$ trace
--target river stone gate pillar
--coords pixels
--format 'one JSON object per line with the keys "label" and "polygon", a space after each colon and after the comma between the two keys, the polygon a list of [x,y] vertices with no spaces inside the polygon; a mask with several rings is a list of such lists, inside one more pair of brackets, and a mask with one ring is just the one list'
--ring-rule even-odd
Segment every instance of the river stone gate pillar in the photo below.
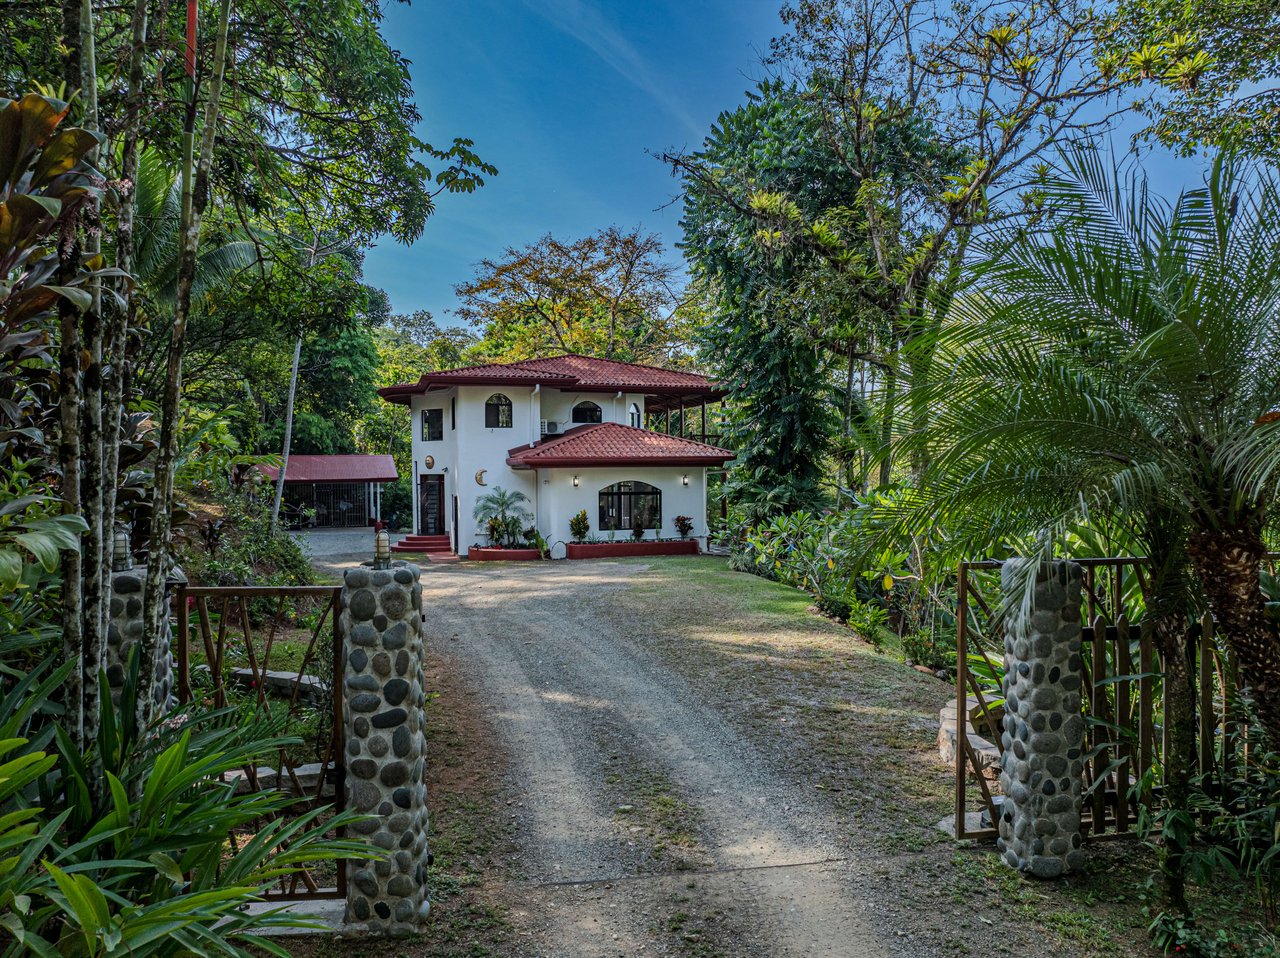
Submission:
{"label": "river stone gate pillar", "polygon": [[1038,878],[1054,878],[1081,867],[1084,857],[1080,824],[1083,787],[1083,722],[1080,693],[1082,680],[1080,603],[1082,567],[1068,561],[1036,562],[1033,602],[1026,617],[1020,611],[1025,577],[1032,572],[1029,559],[1013,559],[1003,565],[1001,586],[1009,612],[1006,622],[1003,692],[1006,700],[1000,782],[1005,797],[1000,814],[998,846],[1009,866]]}
{"label": "river stone gate pillar", "polygon": [[[107,632],[104,664],[112,701],[118,705],[132,649],[142,638],[145,627],[143,600],[147,571],[147,567],[128,564],[112,573],[112,594]],[[172,650],[170,617],[167,613],[161,617],[161,633],[156,646],[152,687],[153,702],[158,715],[175,708],[178,703],[173,694],[174,682],[174,658]],[[181,570],[175,567],[166,583],[166,599],[175,585],[185,584],[186,579]]]}
{"label": "river stone gate pillar", "polygon": [[428,848],[428,817],[425,779],[424,672],[419,568],[399,561],[390,569],[376,570],[365,567],[345,571],[341,598],[346,759],[345,792],[347,808],[372,817],[350,829],[371,844],[374,857],[350,862],[345,921],[365,925],[369,930],[399,936],[418,933],[428,916],[427,871],[431,858]]}

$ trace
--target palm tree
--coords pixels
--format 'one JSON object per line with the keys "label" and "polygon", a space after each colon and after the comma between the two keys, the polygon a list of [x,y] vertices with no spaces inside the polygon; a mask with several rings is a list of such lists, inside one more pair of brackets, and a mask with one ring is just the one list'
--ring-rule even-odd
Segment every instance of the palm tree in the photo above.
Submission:
{"label": "palm tree", "polygon": [[478,498],[473,511],[474,518],[478,521],[488,523],[492,531],[491,535],[497,540],[504,539],[510,544],[516,541],[523,527],[523,523],[530,519],[531,515],[524,505],[530,501],[526,495],[518,491],[509,492],[498,485],[492,491]]}
{"label": "palm tree", "polygon": [[1036,512],[1046,545],[1065,526],[1100,514],[1125,518],[1154,550],[1155,569],[1164,571],[1172,609],[1180,602],[1180,571],[1190,562],[1227,642],[1236,653],[1262,722],[1273,742],[1280,742],[1280,636],[1267,616],[1260,581],[1264,531],[1280,480],[1280,190],[1269,172],[1219,158],[1204,185],[1167,204],[1152,197],[1141,179],[1103,166],[1096,154],[1080,150],[1064,159],[1064,172],[1044,184],[1053,227],[1038,235],[1003,235],[977,276],[973,292],[953,306],[954,326],[943,339],[954,369],[928,396],[938,416],[923,441],[937,458],[922,484],[931,498],[988,510],[1010,526]]}
{"label": "palm tree", "polygon": [[[940,344],[939,367],[952,366],[919,396],[933,411],[927,431],[907,438],[928,460],[909,519],[946,520],[983,549],[1029,536],[1046,557],[1073,524],[1120,523],[1149,555],[1148,616],[1165,662],[1171,741],[1165,760],[1166,802],[1184,816],[1194,755],[1194,699],[1186,654],[1187,623],[1194,617],[1196,578],[1249,685],[1260,720],[1272,742],[1280,743],[1280,637],[1266,615],[1260,579],[1266,525],[1280,474],[1280,195],[1271,173],[1219,158],[1203,187],[1183,193],[1171,205],[1151,196],[1141,178],[1104,165],[1095,153],[1080,150],[1064,158],[1061,170],[1041,185],[1048,205],[1047,228],[1036,233],[1000,231],[987,242],[969,294],[956,301]],[[1169,893],[1175,905],[1185,908],[1181,871],[1182,842],[1169,841]]]}

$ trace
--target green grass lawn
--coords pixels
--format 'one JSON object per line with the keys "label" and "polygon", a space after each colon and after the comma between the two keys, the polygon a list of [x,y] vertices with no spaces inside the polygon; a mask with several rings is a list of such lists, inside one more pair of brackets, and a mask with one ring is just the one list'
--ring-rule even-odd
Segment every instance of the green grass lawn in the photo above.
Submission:
{"label": "green grass lawn", "polygon": [[[983,953],[974,943],[988,938],[995,917],[1005,908],[1060,953],[1087,956],[1154,954],[1145,931],[1153,913],[1161,910],[1157,851],[1133,839],[1093,843],[1091,863],[1084,873],[1050,883],[1026,881],[1001,864],[992,844],[958,846],[935,825],[953,810],[954,770],[939,760],[936,741],[938,710],[953,699],[954,687],[906,666],[895,648],[877,651],[846,627],[818,613],[809,595],[791,587],[728,568],[725,559],[704,556],[623,560],[638,569],[632,588],[618,596],[618,609],[643,626],[636,635],[691,681],[753,740],[785,757],[789,776],[811,783],[815,794],[831,808],[851,845],[886,857],[886,872],[897,876],[905,907],[915,907],[922,917],[943,916],[935,932],[956,955]],[[1239,928],[1262,921],[1250,886],[1220,874],[1193,895],[1205,926]],[[1267,954],[1255,943],[1234,954]]]}

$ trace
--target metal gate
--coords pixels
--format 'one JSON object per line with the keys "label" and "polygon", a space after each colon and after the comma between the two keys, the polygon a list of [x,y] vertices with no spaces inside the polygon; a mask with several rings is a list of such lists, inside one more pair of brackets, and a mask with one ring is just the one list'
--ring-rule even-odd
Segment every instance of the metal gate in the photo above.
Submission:
{"label": "metal gate", "polygon": [[[172,598],[176,632],[177,691],[180,702],[205,701],[214,709],[241,701],[283,717],[291,734],[303,738],[302,746],[278,749],[274,764],[239,769],[237,787],[251,792],[278,788],[297,798],[290,810],[299,812],[330,805],[335,813],[344,808],[345,748],[343,720],[342,649],[339,621],[340,587],[177,586]],[[345,898],[347,885],[346,862],[318,862],[281,881],[266,897],[291,900]]]}

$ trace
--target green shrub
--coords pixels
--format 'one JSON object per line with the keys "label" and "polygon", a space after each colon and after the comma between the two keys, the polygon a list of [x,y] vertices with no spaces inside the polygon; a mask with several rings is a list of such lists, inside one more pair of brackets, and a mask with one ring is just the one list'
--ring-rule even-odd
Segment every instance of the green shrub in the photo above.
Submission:
{"label": "green shrub", "polygon": [[571,536],[575,542],[583,542],[590,532],[590,524],[587,512],[584,508],[575,515],[571,517],[569,523]]}
{"label": "green shrub", "polygon": [[951,671],[955,669],[957,658],[955,633],[942,629],[918,629],[900,636],[904,658],[934,670],[944,670]]}
{"label": "green shrub", "polygon": [[847,619],[848,625],[878,651],[882,649],[884,635],[889,623],[887,611],[881,606],[852,600],[849,604],[850,609]]}
{"label": "green shrub", "polygon": [[176,540],[176,558],[190,582],[202,585],[300,585],[312,582],[312,566],[297,539],[278,527],[273,532],[270,521],[270,503],[222,485],[214,487],[206,502],[207,510],[183,525]]}
{"label": "green shrub", "polygon": [[[166,958],[197,954],[248,957],[262,949],[281,953],[258,935],[269,928],[304,925],[303,921],[285,911],[251,914],[243,908],[307,863],[369,854],[363,844],[326,839],[325,833],[353,817],[329,818],[323,807],[291,818],[287,811],[296,800],[281,792],[237,793],[235,780],[223,781],[227,772],[270,762],[291,740],[279,735],[279,722],[254,711],[176,712],[154,728],[139,731],[133,723],[137,683],[137,654],[128,669],[118,708],[112,705],[105,677],[101,677],[103,705],[95,747],[88,755],[76,752],[64,731],[38,722],[37,705],[72,667],[37,669],[0,700],[0,842],[15,855],[0,872],[0,898],[6,932],[2,955],[123,955]],[[232,835],[256,835],[231,847]]]}

